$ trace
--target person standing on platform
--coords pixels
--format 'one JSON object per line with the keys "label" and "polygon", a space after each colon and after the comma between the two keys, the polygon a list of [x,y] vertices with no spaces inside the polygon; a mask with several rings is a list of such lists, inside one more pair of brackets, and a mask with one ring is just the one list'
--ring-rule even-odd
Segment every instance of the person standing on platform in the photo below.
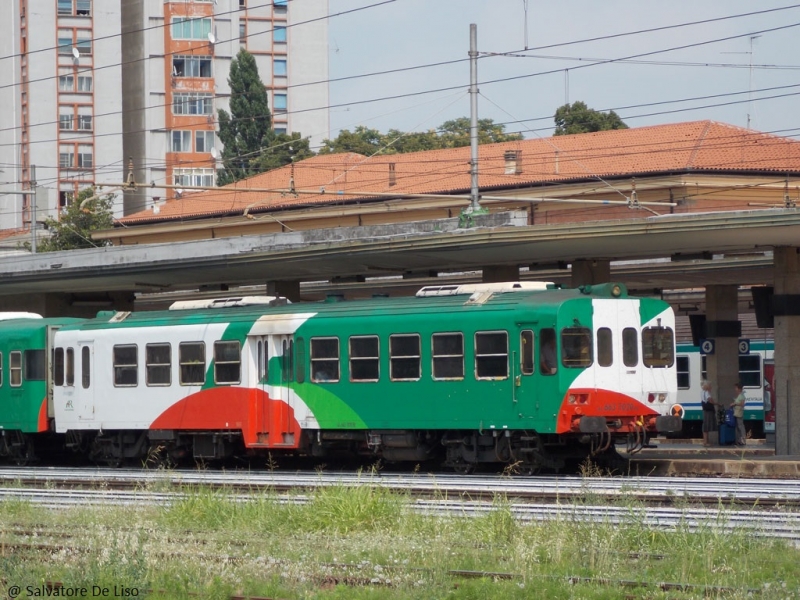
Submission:
{"label": "person standing on platform", "polygon": [[707,380],[703,380],[701,384],[701,405],[703,413],[703,422],[702,426],[703,440],[703,444],[706,448],[710,446],[709,437],[709,433],[717,430],[717,426],[716,403],[711,395],[711,385]]}
{"label": "person standing on platform", "polygon": [[733,402],[730,406],[734,411],[734,415],[736,422],[735,431],[736,429],[736,446],[745,446],[746,442],[746,432],[744,422],[744,411],[746,399],[741,383],[736,383],[735,386],[736,396]]}

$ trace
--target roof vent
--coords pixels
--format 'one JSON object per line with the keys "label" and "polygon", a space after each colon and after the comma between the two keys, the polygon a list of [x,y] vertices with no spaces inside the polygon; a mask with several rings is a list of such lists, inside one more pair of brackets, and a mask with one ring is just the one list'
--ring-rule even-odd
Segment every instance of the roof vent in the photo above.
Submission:
{"label": "roof vent", "polygon": [[178,301],[169,306],[169,310],[185,310],[215,308],[224,308],[248,306],[262,305],[273,306],[279,306],[291,303],[286,298],[279,296],[244,296],[237,297],[201,300]]}
{"label": "roof vent", "polygon": [[521,151],[517,150],[506,150],[504,153],[505,169],[504,173],[507,175],[517,175],[522,173],[522,167],[520,157]]}

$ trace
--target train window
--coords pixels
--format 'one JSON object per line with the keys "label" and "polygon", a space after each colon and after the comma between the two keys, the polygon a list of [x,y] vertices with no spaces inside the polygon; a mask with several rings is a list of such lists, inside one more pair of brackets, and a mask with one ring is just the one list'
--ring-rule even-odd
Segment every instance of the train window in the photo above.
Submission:
{"label": "train window", "polygon": [[114,387],[134,387],[138,385],[138,347],[135,345],[114,345],[113,350]]}
{"label": "train window", "polygon": [[464,342],[462,333],[439,333],[432,336],[432,374],[434,379],[464,379]]}
{"label": "train window", "polygon": [[610,328],[603,327],[598,329],[597,334],[597,354],[599,367],[610,367],[613,363],[613,354],[612,333]]}
{"label": "train window", "polygon": [[540,343],[539,356],[540,370],[542,374],[551,375],[556,373],[558,368],[558,362],[556,356],[556,336],[554,328],[545,328],[540,331],[539,345]]}
{"label": "train window", "polygon": [[240,382],[241,378],[241,349],[239,340],[232,341],[218,341],[214,343],[214,358],[215,364],[214,369],[215,383],[222,384],[236,384]]}
{"label": "train window", "polygon": [[642,357],[644,366],[649,367],[671,367],[674,363],[674,337],[673,330],[668,327],[649,327],[642,330]]}
{"label": "train window", "polygon": [[91,365],[90,363],[91,351],[89,346],[83,346],[81,349],[81,365],[82,387],[87,390],[90,386],[90,379]]}
{"label": "train window", "polygon": [[350,372],[350,377],[351,381],[379,381],[379,340],[377,336],[358,336],[349,338]]}
{"label": "train window", "polygon": [[690,389],[690,380],[689,357],[685,355],[676,357],[676,368],[678,389]]}
{"label": "train window", "polygon": [[577,368],[582,368],[590,366],[593,362],[593,357],[592,334],[590,329],[581,327],[562,328],[561,336],[562,364],[566,367]]}
{"label": "train window", "polygon": [[11,351],[9,357],[9,373],[10,385],[13,387],[18,387],[22,385],[22,353],[19,351]]}
{"label": "train window", "polygon": [[64,386],[64,348],[55,348],[53,354],[53,384],[56,386]]}
{"label": "train window", "polygon": [[520,345],[521,363],[520,365],[521,373],[528,375],[534,373],[534,335],[532,330],[525,330],[521,332],[520,339]]}
{"label": "train window", "polygon": [[311,380],[317,382],[336,382],[340,380],[339,363],[339,339],[335,337],[329,338],[311,338],[310,343],[311,365]]}
{"label": "train window", "polygon": [[171,345],[168,343],[146,344],[146,385],[151,386],[167,386],[171,384]]}
{"label": "train window", "polygon": [[419,380],[421,376],[421,369],[420,336],[417,334],[396,334],[390,336],[390,378],[393,380]]}
{"label": "train window", "polygon": [[508,377],[508,334],[504,331],[498,332],[476,332],[475,337],[475,373],[477,379],[495,379]]}
{"label": "train window", "polygon": [[267,383],[268,378],[269,346],[262,340],[257,341],[257,353],[258,375],[258,379],[260,383]]}
{"label": "train window", "polygon": [[66,367],[65,380],[66,386],[74,386],[74,367],[75,363],[74,358],[74,348],[66,348]]}
{"label": "train window", "polygon": [[28,381],[43,381],[46,377],[46,362],[45,358],[46,354],[44,349],[38,349],[34,350],[24,350],[24,378]]}
{"label": "train window", "polygon": [[623,329],[622,335],[623,349],[623,362],[626,367],[634,367],[638,365],[638,338],[636,329],[628,327]]}
{"label": "train window", "polygon": [[204,342],[182,342],[179,347],[180,385],[201,385],[205,383],[205,346]]}
{"label": "train window", "polygon": [[295,373],[295,380],[299,383],[303,383],[305,380],[305,365],[306,361],[304,340],[302,337],[298,337],[295,342],[296,350]]}
{"label": "train window", "polygon": [[760,388],[762,384],[761,379],[762,368],[761,367],[761,356],[757,354],[743,354],[739,356],[739,380],[744,387],[755,387]]}

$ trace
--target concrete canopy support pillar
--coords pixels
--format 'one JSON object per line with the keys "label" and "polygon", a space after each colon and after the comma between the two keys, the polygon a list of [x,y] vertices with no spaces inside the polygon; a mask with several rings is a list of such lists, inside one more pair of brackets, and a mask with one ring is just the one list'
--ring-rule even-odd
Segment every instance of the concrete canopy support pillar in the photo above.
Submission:
{"label": "concrete canopy support pillar", "polygon": [[734,285],[715,285],[706,287],[706,338],[714,340],[715,344],[714,353],[707,356],[706,361],[708,379],[712,386],[712,397],[726,407],[732,403],[735,396],[734,385],[739,381],[739,359],[738,340],[741,333],[741,327],[738,315],[738,287]]}
{"label": "concrete canopy support pillar", "polygon": [[774,314],[775,359],[774,390],[776,413],[776,455],[800,455],[800,314],[786,314],[790,313],[800,313],[800,249],[793,247],[780,247],[774,249],[774,296],[773,300]]}
{"label": "concrete canopy support pillar", "polygon": [[483,268],[482,273],[482,283],[512,282],[519,281],[519,267],[516,265],[501,265],[497,266],[488,266]]}
{"label": "concrete canopy support pillar", "polygon": [[571,287],[576,288],[582,285],[590,285],[610,282],[610,261],[606,259],[599,259],[589,260],[581,259],[573,262],[571,269]]}
{"label": "concrete canopy support pillar", "polygon": [[279,296],[287,298],[291,302],[300,302],[300,281],[269,281],[266,285],[266,289],[267,295],[274,296]]}

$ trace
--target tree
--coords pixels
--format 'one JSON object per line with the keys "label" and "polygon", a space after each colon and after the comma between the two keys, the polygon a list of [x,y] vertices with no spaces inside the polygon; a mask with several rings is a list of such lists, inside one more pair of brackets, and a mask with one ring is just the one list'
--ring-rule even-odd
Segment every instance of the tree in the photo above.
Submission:
{"label": "tree", "polygon": [[263,150],[261,154],[253,163],[255,168],[258,172],[264,172],[279,168],[292,162],[301,160],[312,157],[314,154],[310,149],[308,138],[302,138],[299,133],[286,134],[286,133],[275,134],[272,140],[271,146]]}
{"label": "tree", "polygon": [[228,83],[231,89],[230,104],[230,114],[224,110],[218,110],[219,130],[219,138],[224,145],[222,156],[223,169],[218,171],[218,185],[225,185],[260,172],[257,167],[262,149],[271,145],[275,139],[266,90],[260,78],[254,56],[241,48],[237,55],[231,62]]}
{"label": "tree", "polygon": [[[93,232],[113,228],[114,221],[112,208],[114,196],[110,194],[105,196],[96,196],[95,189],[90,187],[83,190],[70,202],[61,214],[59,219],[49,218],[45,220],[45,226],[50,232],[50,236],[40,241],[37,245],[37,252],[48,252],[97,247],[111,245],[109,240],[94,241],[90,238]],[[30,243],[26,243],[25,247],[30,248]]]}
{"label": "tree", "polygon": [[[380,151],[381,154],[392,154],[461,147],[470,145],[470,118],[462,117],[442,124],[439,128],[423,132],[405,133],[395,129],[389,130],[385,135],[376,130],[359,125],[353,132],[343,129],[334,140],[324,140],[320,154],[352,152],[370,156]],[[506,134],[504,125],[494,123],[492,119],[480,119],[478,123],[478,140],[480,144],[520,140],[524,137],[519,133]]]}
{"label": "tree", "polygon": [[571,105],[566,104],[558,108],[554,116],[556,126],[554,135],[564,135],[629,128],[613,110],[607,113],[588,108],[584,102],[578,101]]}

